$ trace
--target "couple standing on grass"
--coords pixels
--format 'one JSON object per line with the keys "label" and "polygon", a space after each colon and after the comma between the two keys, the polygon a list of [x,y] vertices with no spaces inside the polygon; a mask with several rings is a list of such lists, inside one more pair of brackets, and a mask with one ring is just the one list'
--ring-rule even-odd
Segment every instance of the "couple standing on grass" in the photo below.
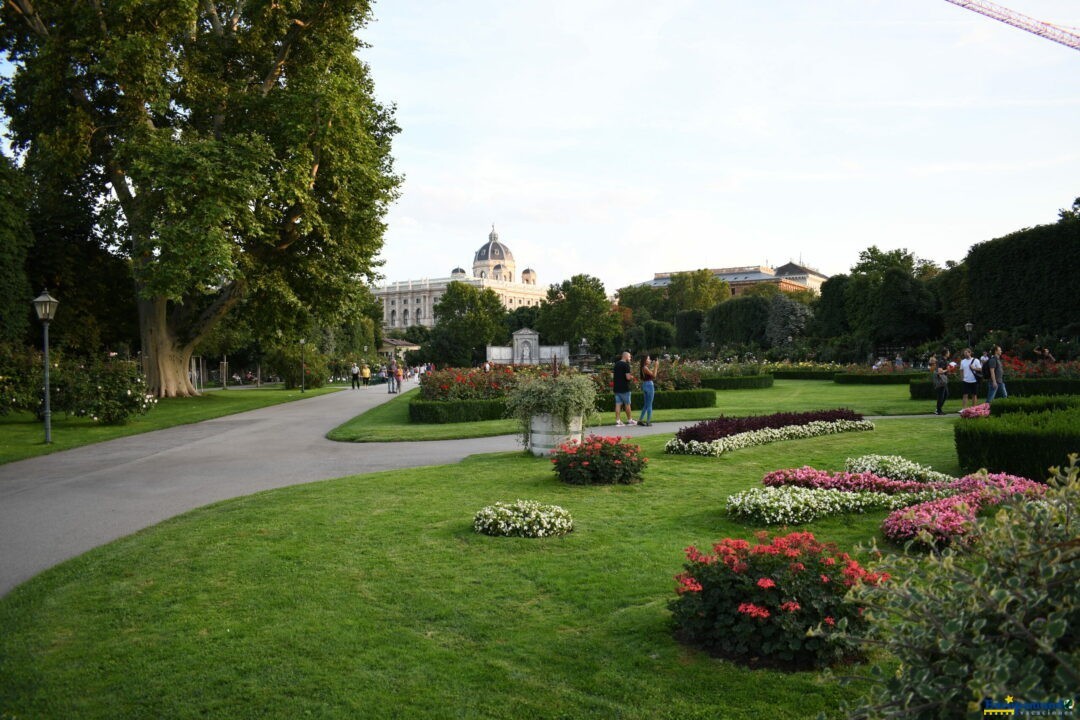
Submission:
{"label": "couple standing on grass", "polygon": [[[633,420],[631,408],[631,384],[633,377],[630,362],[632,353],[625,351],[615,363],[613,369],[613,388],[615,403],[616,426],[635,425],[651,426],[653,400],[655,393],[655,379],[659,369],[659,359],[653,361],[647,353],[641,360],[639,366],[640,377],[644,394],[644,403],[638,421]],[[623,408],[625,408],[627,422],[623,423],[620,417]]]}

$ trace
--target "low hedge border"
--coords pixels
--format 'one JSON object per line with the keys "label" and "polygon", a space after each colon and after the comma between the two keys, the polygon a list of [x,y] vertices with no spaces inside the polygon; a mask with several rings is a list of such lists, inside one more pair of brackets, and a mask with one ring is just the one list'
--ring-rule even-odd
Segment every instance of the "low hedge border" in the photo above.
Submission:
{"label": "low hedge border", "polygon": [[773,378],[785,380],[814,380],[831,381],[836,372],[831,370],[805,370],[794,369],[790,370],[772,370]]}
{"label": "low hedge border", "polygon": [[701,387],[715,390],[744,389],[753,389],[768,388],[774,386],[774,379],[772,375],[752,375],[750,376],[734,376],[724,377],[702,378],[701,383]]}
{"label": "low hedge border", "polygon": [[[659,391],[654,395],[653,410],[670,409],[703,408],[716,406],[716,395],[713,389],[693,389],[685,390]],[[611,412],[614,407],[614,395],[610,393],[597,393],[596,408],[600,412]],[[632,391],[631,396],[631,407],[639,409],[644,405],[644,396],[642,392]]]}
{"label": "low hedge border", "polygon": [[1067,466],[1069,453],[1080,453],[1080,406],[1074,408],[1027,413],[1018,412],[957,423],[954,427],[954,439],[961,468],[968,473],[984,468],[992,472],[1004,472],[1042,481],[1048,477],[1050,466]]}
{"label": "low hedge border", "polygon": [[1010,397],[996,400],[991,404],[990,413],[992,417],[1014,413],[1026,413],[1039,412],[1047,410],[1065,410],[1075,407],[1080,407],[1080,396],[1058,395],[1052,396]]}
{"label": "low hedge border", "polygon": [[415,399],[409,403],[409,417],[411,422],[422,424],[439,424],[469,422],[503,419],[506,417],[506,404],[504,399],[485,399],[440,401]]}
{"label": "low hedge border", "polygon": [[[1009,396],[1060,395],[1080,395],[1080,380],[1059,378],[1026,378],[1010,379],[1006,377],[1005,382]],[[911,381],[909,388],[911,398],[917,400],[936,400],[936,394],[929,379],[916,381]],[[959,398],[962,393],[962,386],[959,380],[951,380],[949,384],[950,397]],[[987,391],[987,382],[980,382],[978,391],[980,396],[985,396]]]}
{"label": "low hedge border", "polygon": [[925,377],[925,373],[891,373],[873,374],[851,373],[834,373],[833,382],[840,384],[890,385],[895,384],[908,384],[913,379],[921,379]]}

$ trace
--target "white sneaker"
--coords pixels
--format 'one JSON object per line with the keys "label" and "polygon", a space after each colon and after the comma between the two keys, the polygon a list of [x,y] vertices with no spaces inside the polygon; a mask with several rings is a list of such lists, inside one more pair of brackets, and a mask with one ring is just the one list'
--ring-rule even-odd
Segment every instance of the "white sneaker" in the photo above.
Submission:
{"label": "white sneaker", "polygon": [[637,425],[638,424],[636,420],[631,419],[628,423],[628,425],[633,426]]}
{"label": "white sneaker", "polygon": [[617,420],[615,424],[615,426],[620,427],[624,426],[624,424],[621,420]]}

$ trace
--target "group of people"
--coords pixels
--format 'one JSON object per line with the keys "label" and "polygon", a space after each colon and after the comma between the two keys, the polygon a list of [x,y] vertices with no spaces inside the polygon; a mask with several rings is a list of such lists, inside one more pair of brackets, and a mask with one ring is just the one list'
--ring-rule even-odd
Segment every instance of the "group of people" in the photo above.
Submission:
{"label": "group of people", "polygon": [[355,361],[350,369],[351,381],[351,389],[359,389],[362,383],[364,387],[369,385],[372,374],[371,369],[366,362],[359,365]]}
{"label": "group of people", "polygon": [[401,388],[402,383],[424,372],[424,367],[410,367],[393,360],[389,364],[380,366],[373,372],[372,368],[366,363],[353,363],[350,370],[351,382],[352,389],[358,389],[362,386],[369,386],[373,377],[380,383],[385,381],[388,393],[397,393]]}
{"label": "group of people", "polygon": [[[634,374],[630,363],[632,356],[628,351],[623,353],[613,366],[613,387],[615,407],[616,426],[632,426],[637,425],[648,426],[652,424],[653,401],[655,396],[655,381],[659,371],[660,361],[653,359],[647,354],[639,360],[638,372],[644,395],[644,403],[638,419],[633,420],[631,404],[631,385],[634,380]],[[625,412],[626,422],[622,421],[622,412]]]}
{"label": "group of people", "polygon": [[962,408],[973,407],[977,404],[978,388],[980,381],[985,380],[987,384],[987,403],[993,402],[996,397],[1008,397],[1004,374],[1004,365],[1001,358],[1002,350],[999,345],[995,345],[979,357],[975,357],[971,348],[964,348],[959,365],[951,359],[950,349],[943,349],[940,355],[935,354],[930,356],[929,365],[933,385],[937,396],[936,415],[944,415],[943,406],[949,396],[949,375],[959,367],[962,386]]}

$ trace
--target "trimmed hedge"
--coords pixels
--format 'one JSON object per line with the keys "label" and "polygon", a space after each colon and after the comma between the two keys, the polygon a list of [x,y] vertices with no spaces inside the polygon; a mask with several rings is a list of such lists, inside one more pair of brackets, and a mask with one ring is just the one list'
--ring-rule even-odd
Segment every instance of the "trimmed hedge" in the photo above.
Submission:
{"label": "trimmed hedge", "polygon": [[772,375],[752,375],[750,376],[737,376],[702,378],[701,383],[701,387],[715,390],[744,389],[756,389],[773,387],[774,379]]}
{"label": "trimmed hedge", "polygon": [[[654,397],[653,410],[716,407],[716,395],[714,390],[710,389],[657,391]],[[600,412],[611,412],[614,407],[614,395],[610,393],[597,393],[596,408]],[[642,392],[632,391],[631,396],[631,407],[640,409],[644,403],[644,396]]]}
{"label": "trimmed hedge", "polygon": [[804,369],[780,370],[772,370],[773,377],[777,379],[790,380],[814,380],[831,381],[836,372],[831,370],[808,370]]}
{"label": "trimmed hedge", "polygon": [[1050,466],[1067,466],[1069,453],[1080,453],[1080,406],[1063,410],[1048,410],[1032,413],[1016,412],[998,416],[958,422],[954,427],[954,439],[961,468],[966,472],[974,472],[983,467],[992,472],[1005,472],[1040,481],[1046,479]]}
{"label": "trimmed hedge", "polygon": [[997,416],[1015,413],[1030,413],[1048,410],[1064,410],[1080,406],[1080,396],[1062,395],[1046,396],[1015,397],[996,399],[991,405],[991,416]]}
{"label": "trimmed hedge", "polygon": [[913,378],[923,379],[926,373],[914,373],[906,372],[902,373],[865,374],[855,373],[834,373],[833,382],[841,384],[857,384],[876,385],[909,384]]}
{"label": "trimmed hedge", "polygon": [[410,422],[425,424],[438,424],[481,421],[501,419],[506,418],[506,404],[504,399],[485,399],[442,401],[421,400],[417,399],[410,402],[409,407]]}
{"label": "trimmed hedge", "polygon": [[[1005,383],[1009,396],[1060,395],[1080,395],[1080,380],[1059,378],[1022,378],[1012,379],[1006,378]],[[936,394],[929,379],[918,381],[912,380],[909,387],[910,397],[917,400],[936,400]],[[959,398],[962,393],[962,386],[959,380],[950,380],[949,387],[950,397]],[[987,392],[987,382],[979,382],[979,396],[985,396]]]}

